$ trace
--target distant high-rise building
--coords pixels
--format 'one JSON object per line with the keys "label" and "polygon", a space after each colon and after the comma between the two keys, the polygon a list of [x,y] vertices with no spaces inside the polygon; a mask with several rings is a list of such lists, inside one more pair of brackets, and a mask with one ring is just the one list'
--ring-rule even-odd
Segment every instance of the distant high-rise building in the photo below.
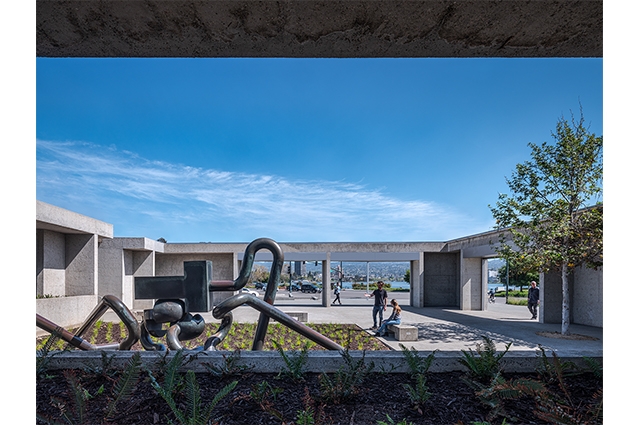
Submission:
{"label": "distant high-rise building", "polygon": [[294,274],[298,276],[304,276],[307,274],[306,269],[306,263],[303,261],[297,261],[295,262],[294,263]]}

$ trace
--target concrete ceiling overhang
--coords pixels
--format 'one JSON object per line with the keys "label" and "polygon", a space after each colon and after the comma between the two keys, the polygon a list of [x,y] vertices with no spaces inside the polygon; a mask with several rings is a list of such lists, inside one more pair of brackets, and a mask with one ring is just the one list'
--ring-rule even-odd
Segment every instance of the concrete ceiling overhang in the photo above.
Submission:
{"label": "concrete ceiling overhang", "polygon": [[456,57],[603,57],[603,0],[463,1],[434,0],[430,1],[365,0],[313,1],[217,1],[143,0],[79,1],[37,0],[36,5],[36,56],[41,57],[188,57],[196,58],[247,57],[341,58]]}

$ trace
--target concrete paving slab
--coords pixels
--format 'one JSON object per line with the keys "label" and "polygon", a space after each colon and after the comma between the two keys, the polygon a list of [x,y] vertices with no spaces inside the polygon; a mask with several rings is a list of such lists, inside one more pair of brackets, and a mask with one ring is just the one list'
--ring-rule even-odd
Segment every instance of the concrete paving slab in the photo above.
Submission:
{"label": "concrete paving slab", "polygon": [[[461,350],[475,349],[477,345],[483,341],[483,335],[488,337],[496,344],[497,351],[503,351],[507,344],[511,343],[509,352],[515,355],[536,356],[541,346],[549,356],[553,351],[561,357],[584,357],[599,358],[603,356],[603,329],[572,324],[570,330],[572,334],[582,336],[586,339],[570,339],[545,336],[544,332],[560,334],[561,324],[546,324],[530,318],[530,314],[525,306],[508,305],[499,297],[495,303],[489,304],[486,311],[464,311],[453,308],[419,308],[403,305],[402,320],[404,324],[410,324],[419,328],[418,341],[397,342],[392,336],[379,338],[388,346],[394,350],[401,351],[403,346],[421,351],[455,352],[459,354]],[[372,326],[372,301],[367,298],[343,298],[343,305],[323,306],[320,296],[317,300],[289,294],[280,290],[274,305],[283,311],[306,311],[308,315],[308,323],[349,323],[356,324],[366,330]],[[233,310],[234,321],[245,323],[257,323],[260,313],[256,310],[247,306],[242,306]],[[102,320],[118,321],[117,315],[109,311],[103,316]],[[202,314],[206,323],[220,323],[209,313]],[[390,313],[389,309],[384,313],[385,319]]]}

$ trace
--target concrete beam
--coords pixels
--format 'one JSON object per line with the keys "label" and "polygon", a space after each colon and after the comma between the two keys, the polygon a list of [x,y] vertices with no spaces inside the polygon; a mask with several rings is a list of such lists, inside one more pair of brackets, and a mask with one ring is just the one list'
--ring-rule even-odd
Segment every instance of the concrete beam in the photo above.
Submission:
{"label": "concrete beam", "polygon": [[36,201],[36,229],[40,229],[49,230],[64,234],[94,234],[100,237],[109,238],[113,238],[113,225],[102,221],[49,204],[40,201]]}
{"label": "concrete beam", "polygon": [[550,0],[524,1],[383,0],[211,1],[150,0],[90,1],[36,0],[36,56],[43,57],[304,57],[310,58],[445,57],[603,57],[603,0]]}

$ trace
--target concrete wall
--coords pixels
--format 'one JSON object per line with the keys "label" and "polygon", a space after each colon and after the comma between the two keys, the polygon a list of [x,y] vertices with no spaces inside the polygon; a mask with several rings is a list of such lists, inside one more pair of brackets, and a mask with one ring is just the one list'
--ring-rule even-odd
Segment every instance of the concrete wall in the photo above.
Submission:
{"label": "concrete wall", "polygon": [[[602,270],[594,270],[584,267],[575,270],[569,278],[569,291],[570,323],[599,327],[603,327],[603,275]],[[562,282],[560,273],[546,273],[542,276],[540,318],[545,323],[562,323]]]}
{"label": "concrete wall", "polygon": [[[36,302],[38,313],[62,326],[76,325],[83,322],[102,296],[109,294],[117,296],[129,307],[138,311],[153,307],[153,300],[134,300],[133,289],[135,276],[184,276],[184,261],[207,260],[213,262],[213,280],[234,280],[239,272],[240,259],[247,244],[196,243],[190,244],[167,244],[144,238],[113,238],[111,225],[43,203],[38,202],[36,226],[36,293],[62,296]],[[487,256],[492,255],[490,244],[496,233],[489,232],[446,242],[386,243],[280,243],[286,258],[295,261],[323,261],[325,274],[329,277],[328,262],[335,257],[345,261],[409,261],[411,272],[411,305],[417,307],[441,306],[459,308],[463,310],[481,310],[486,308]],[[603,280],[602,270],[579,269],[570,281],[572,323],[602,327],[602,310]],[[541,320],[550,323],[560,323],[562,296],[559,275],[549,274],[541,278]],[[214,305],[231,296],[230,292],[221,292],[214,295]],[[330,307],[330,291],[325,291],[322,304]]]}
{"label": "concrete wall", "polygon": [[598,327],[603,327],[603,275],[602,270],[596,271],[583,267],[574,271],[573,282],[573,301],[572,303],[573,323]]}
{"label": "concrete wall", "polygon": [[466,258],[462,257],[461,264],[460,295],[460,310],[482,310],[484,297],[483,292],[483,278],[482,274],[483,270],[482,264],[483,258]]}
{"label": "concrete wall", "polygon": [[95,295],[87,295],[83,296],[79,296],[55,298],[36,299],[36,312],[47,319],[63,327],[67,327],[83,323],[96,306],[99,298]]}
{"label": "concrete wall", "polygon": [[443,306],[459,307],[460,303],[460,255],[457,253],[424,253],[424,307]]}
{"label": "concrete wall", "polygon": [[37,229],[36,232],[36,294],[40,296],[46,295],[59,296],[65,296],[65,238],[63,234],[47,230]]}

